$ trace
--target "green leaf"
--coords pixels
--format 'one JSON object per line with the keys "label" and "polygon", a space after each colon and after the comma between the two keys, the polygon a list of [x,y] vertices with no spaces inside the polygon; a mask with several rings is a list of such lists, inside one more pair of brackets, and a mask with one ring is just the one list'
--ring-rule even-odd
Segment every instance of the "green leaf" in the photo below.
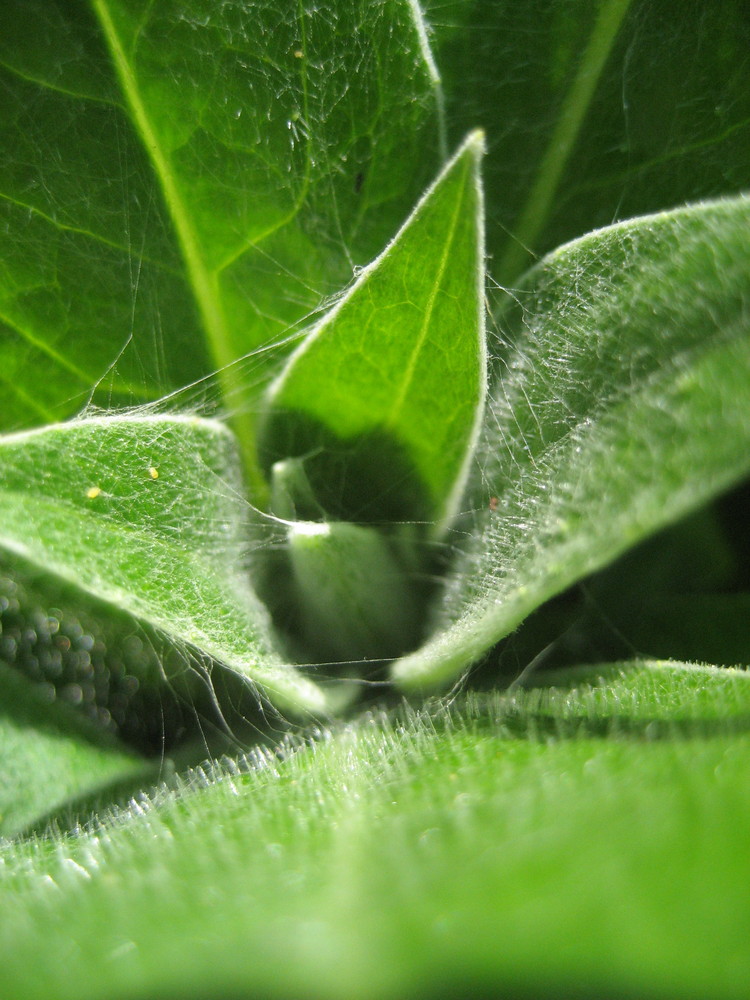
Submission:
{"label": "green leaf", "polygon": [[6,994],[31,1000],[133,996],[417,997],[448,995],[561,997],[570,986],[581,996],[743,997],[750,974],[750,906],[745,875],[750,844],[750,792],[747,779],[750,678],[747,673],[673,664],[635,664],[571,675],[536,690],[466,696],[389,716],[369,713],[317,740],[198,770],[176,791],[140,801],[100,828],[50,844],[30,843],[5,847],[0,892],[0,957]]}
{"label": "green leaf", "polygon": [[503,284],[511,282],[541,254],[598,226],[700,199],[741,192],[750,187],[750,94],[746,56],[750,43],[750,11],[741,1],[709,5],[691,0],[677,8],[644,0],[534,0],[521,4],[491,0],[429,0],[426,12],[434,27],[434,43],[444,85],[447,115],[456,136],[471,125],[487,129],[490,153],[485,171],[491,272]]}
{"label": "green leaf", "polygon": [[0,786],[0,837],[13,837],[31,823],[38,821],[69,801],[104,793],[108,787],[136,781],[143,783],[155,780],[157,775],[153,765],[128,752],[98,726],[89,723],[69,706],[50,701],[48,691],[37,690],[23,675],[0,662],[0,765],[3,771]]}
{"label": "green leaf", "polygon": [[362,272],[352,287],[310,333],[269,390],[268,413],[260,433],[267,464],[291,456],[306,457],[305,468],[322,506],[335,518],[358,520],[435,520],[440,530],[455,512],[481,418],[486,378],[484,311],[483,208],[479,169],[484,135],[474,132],[454,156],[385,251]]}
{"label": "green leaf", "polygon": [[221,423],[189,417],[140,416],[92,418],[0,438],[0,546],[160,630],[179,644],[187,643],[244,675],[278,705],[298,712],[326,710],[326,698],[318,687],[281,661],[275,653],[266,610],[251,589],[247,563],[247,503],[243,500],[235,438]]}
{"label": "green leaf", "polygon": [[[5,252],[0,275],[0,377],[5,387],[2,426],[10,429],[75,413],[101,380],[99,401],[152,399],[219,369],[234,411],[252,402],[255,382],[224,366],[279,337],[349,279],[353,264],[367,262],[392,234],[438,162],[437,79],[417,5],[404,1],[278,5],[274,0],[208,5],[195,0],[149,3],[96,0],[89,7],[50,0],[8,0],[3,7],[0,59],[4,112],[0,134],[0,192]],[[253,452],[246,427],[243,447]],[[268,358],[254,360],[256,372]]]}
{"label": "green leaf", "polygon": [[746,305],[750,289],[747,248],[750,199],[739,198],[644,218],[596,232],[554,252],[533,271],[500,323],[505,335],[514,345],[498,363],[480,451],[481,478],[472,496],[475,514],[464,552],[450,572],[434,635],[420,650],[395,665],[394,677],[406,685],[433,683],[453,677],[519,624],[534,608],[581,577],[597,569],[652,532],[679,519],[740,479],[750,468],[750,346]]}

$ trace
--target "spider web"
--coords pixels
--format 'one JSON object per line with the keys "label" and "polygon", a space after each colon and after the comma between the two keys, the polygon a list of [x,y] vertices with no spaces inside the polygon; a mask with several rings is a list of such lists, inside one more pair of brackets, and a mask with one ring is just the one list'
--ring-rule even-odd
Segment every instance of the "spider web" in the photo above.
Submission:
{"label": "spider web", "polygon": [[[25,247],[9,275],[2,312],[4,367],[8,398],[3,424],[12,431],[75,415],[89,423],[112,410],[144,423],[167,414],[219,415],[235,427],[247,452],[259,394],[302,329],[388,240],[439,163],[444,147],[437,75],[420,9],[415,2],[302,5],[280,11],[277,3],[222,2],[207,16],[199,4],[125,4],[97,2],[90,13],[60,4],[10,5],[1,67],[14,129],[25,138],[14,163],[8,162],[4,186],[12,245]],[[247,570],[248,551],[273,550],[284,536],[277,523],[263,518],[242,552],[210,552],[223,525],[207,524],[203,539],[184,537],[179,546],[198,545],[206,556]],[[64,696],[100,708],[84,664],[79,678],[67,663]],[[245,524],[252,509],[235,483],[226,485],[225,501]],[[56,641],[39,621],[34,643],[27,628],[26,658]],[[96,469],[101,453],[87,444],[70,464]],[[108,486],[92,484],[90,500],[118,493],[120,472],[114,470]],[[48,659],[45,683],[60,669],[59,648]],[[8,650],[15,641],[19,622],[5,629]]]}
{"label": "spider web", "polygon": [[[520,304],[521,320],[502,325],[492,346],[500,379],[515,365],[511,388],[498,391],[477,463],[476,485],[455,532],[441,543],[444,565],[458,560],[435,618],[444,623],[460,615],[477,592],[492,596],[500,571],[477,572],[489,504],[525,463],[532,439],[576,412],[576,362],[605,351],[604,339],[582,348],[558,344],[555,367],[532,400],[525,382],[533,350],[511,346],[534,327],[524,311],[527,292],[500,268],[503,233],[536,255],[596,224],[691,197],[733,191],[749,181],[739,167],[727,167],[717,188],[716,163],[733,163],[748,122],[740,69],[725,79],[716,117],[709,119],[707,102],[716,102],[720,60],[695,63],[721,29],[708,13],[686,16],[679,45],[647,4],[607,3],[572,22],[563,3],[548,5],[548,19],[535,24],[536,7],[511,20],[505,5],[432,3],[428,29],[416,2],[315,3],[279,12],[277,3],[221,2],[207,15],[198,4],[97,3],[91,13],[49,3],[9,4],[1,70],[15,146],[2,163],[10,265],[2,302],[2,375],[8,392],[4,423],[9,430],[116,407],[145,420],[174,411],[229,420],[252,467],[252,429],[260,393],[301,333],[392,235],[435,170],[446,141],[438,65],[448,81],[446,105],[449,138],[481,123],[504,154],[489,157],[491,270]],[[549,199],[536,232],[524,230],[522,209],[536,190],[527,164],[543,162],[555,121],[572,105],[585,56],[601,47],[597,97],[584,104]],[[643,108],[656,64],[670,45],[695,72],[683,74],[684,91],[672,101],[668,141],[659,146]],[[278,548],[284,534],[273,520],[259,518],[240,562]],[[577,288],[605,258],[598,247],[572,274],[562,307],[573,310]],[[263,483],[251,482],[250,500],[230,490],[238,521],[262,503]],[[625,390],[634,387],[643,357],[616,352]],[[524,494],[513,527],[533,540],[534,502]],[[597,27],[619,14],[608,43]],[[630,238],[623,229],[614,244],[624,250]],[[698,140],[690,131],[698,120],[706,125]],[[499,566],[508,549],[492,549]],[[528,109],[548,107],[539,119]]]}

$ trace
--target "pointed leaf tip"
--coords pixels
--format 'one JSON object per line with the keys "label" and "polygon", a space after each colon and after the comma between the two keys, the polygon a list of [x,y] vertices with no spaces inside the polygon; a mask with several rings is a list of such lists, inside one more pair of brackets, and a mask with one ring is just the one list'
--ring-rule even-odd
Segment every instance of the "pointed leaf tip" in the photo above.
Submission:
{"label": "pointed leaf tip", "polygon": [[486,372],[483,291],[484,276],[483,205],[479,164],[484,147],[484,134],[478,129],[467,137],[386,249],[361,274],[338,304],[313,328],[269,392],[260,438],[266,464],[292,456],[306,458],[306,470],[322,504],[332,517],[360,521],[420,520],[444,526],[458,505],[483,406]]}
{"label": "pointed leaf tip", "polygon": [[472,149],[479,159],[486,153],[486,134],[484,129],[478,128],[471,131],[467,136],[465,143],[465,147]]}

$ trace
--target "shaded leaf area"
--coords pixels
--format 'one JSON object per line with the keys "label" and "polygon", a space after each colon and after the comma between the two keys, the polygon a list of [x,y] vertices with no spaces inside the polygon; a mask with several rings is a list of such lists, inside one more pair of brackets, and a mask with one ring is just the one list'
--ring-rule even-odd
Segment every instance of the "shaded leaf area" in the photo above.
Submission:
{"label": "shaded leaf area", "polygon": [[427,5],[445,89],[450,130],[456,138],[468,127],[486,127],[490,142],[486,173],[491,271],[501,283],[512,282],[536,256],[597,226],[693,200],[740,192],[750,184],[750,13],[741,1],[712,5],[692,0],[675,7],[638,0],[526,3],[432,0]]}
{"label": "shaded leaf area", "polygon": [[470,135],[385,251],[364,270],[350,290],[309,334],[270,388],[261,433],[261,450],[268,463],[291,456],[302,457],[309,480],[327,514],[340,519],[381,521],[398,520],[435,521],[442,526],[455,512],[482,412],[486,378],[482,189],[479,172],[484,137],[480,132]]}
{"label": "shaded leaf area", "polygon": [[92,418],[0,438],[0,546],[170,636],[180,647],[194,648],[232,667],[281,706],[302,711],[324,710],[326,702],[319,688],[275,657],[267,613],[251,588],[247,571],[246,503],[242,498],[235,438],[219,423],[188,417]]}
{"label": "shaded leaf area", "polygon": [[[165,673],[174,678],[179,674],[178,650],[167,651],[154,635],[149,635],[128,616],[116,614],[111,607],[85,597],[80,590],[50,576],[43,568],[32,569],[21,561],[4,557],[0,569],[0,661],[23,673],[45,702],[58,701],[75,707],[83,715],[143,754],[158,754],[172,749],[171,741],[185,734],[186,722],[182,704],[186,693],[164,683]],[[182,672],[187,677],[190,673],[183,661]],[[195,684],[187,687],[194,698]]]}
{"label": "shaded leaf area", "polygon": [[632,548],[605,569],[578,582],[536,610],[471,671],[471,687],[495,688],[500,674],[511,681],[535,676],[538,671],[638,657],[660,657],[731,666],[747,664],[750,659],[750,619],[747,614],[743,561],[735,550],[735,539],[720,516],[723,503],[737,501],[743,490],[739,490],[687,517]]}
{"label": "shaded leaf area", "polygon": [[273,996],[386,997],[462,995],[579,996],[742,997],[750,974],[747,949],[750,913],[745,877],[750,840],[750,800],[745,779],[749,749],[750,687],[746,673],[673,664],[638,664],[557,677],[555,688],[477,695],[390,716],[368,714],[311,742],[192,772],[178,792],[165,793],[84,836],[5,847],[0,940],[8,996],[78,998],[142,994],[236,996],[251,991]]}
{"label": "shaded leaf area", "polygon": [[734,666],[750,664],[750,594],[656,595],[639,599],[631,594],[629,600],[620,599],[613,606],[602,600],[580,626],[586,629],[590,641],[596,641],[597,626],[600,633],[612,632],[613,627],[626,639],[628,646],[653,655],[678,658],[689,655],[701,661]]}
{"label": "shaded leaf area", "polygon": [[722,515],[722,506],[738,504],[742,499],[742,488],[722,498],[722,503],[709,507],[632,551],[583,587],[585,597],[581,617],[573,628],[579,637],[585,634],[593,650],[607,642],[622,656],[625,649],[653,656],[695,660],[730,666],[750,663],[750,600],[745,579],[746,568],[741,553],[737,550],[735,533]]}
{"label": "shaded leaf area", "polygon": [[449,572],[444,598],[436,610],[437,631],[423,648],[395,665],[394,676],[408,684],[431,683],[454,676],[510,631],[545,600],[599,568],[654,531],[678,519],[736,483],[749,469],[750,346],[746,307],[750,284],[746,261],[746,237],[750,202],[741,198],[640,219],[599,231],[554,252],[529,274],[528,281],[499,320],[503,339],[514,344],[498,360],[479,456],[479,470],[465,536],[455,535],[462,552]]}
{"label": "shaded leaf area", "polygon": [[[99,401],[152,398],[184,385],[272,340],[349,280],[353,264],[367,262],[391,236],[438,162],[434,83],[411,3],[292,5],[282,12],[274,2],[216,4],[207,12],[200,3],[132,3],[98,0],[89,7],[60,2],[11,0],[3,7],[0,60],[4,112],[0,135],[0,183],[5,251],[0,272],[1,372],[7,400],[2,419],[7,429],[75,413],[101,379]],[[223,390],[237,388],[229,375]]]}
{"label": "shaded leaf area", "polygon": [[113,785],[134,787],[155,781],[158,775],[153,765],[132,754],[98,726],[84,719],[69,705],[54,703],[20,673],[0,662],[0,759],[3,777],[0,787],[0,837],[11,837],[70,800],[104,794]]}
{"label": "shaded leaf area", "polygon": [[[24,675],[43,704],[61,703],[116,738],[134,752],[164,761],[166,755],[187,765],[259,739],[264,732],[279,733],[286,725],[276,713],[269,714],[241,672],[211,669],[206,658],[111,605],[50,574],[46,568],[4,556],[0,565],[0,662]],[[64,822],[59,812],[55,822]]]}

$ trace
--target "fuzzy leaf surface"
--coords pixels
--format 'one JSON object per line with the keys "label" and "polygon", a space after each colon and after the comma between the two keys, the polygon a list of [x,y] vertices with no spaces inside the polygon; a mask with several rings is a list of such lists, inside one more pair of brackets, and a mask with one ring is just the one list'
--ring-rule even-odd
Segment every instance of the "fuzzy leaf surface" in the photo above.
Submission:
{"label": "fuzzy leaf surface", "polygon": [[501,347],[485,421],[476,486],[471,498],[464,551],[449,574],[433,637],[420,649],[395,665],[393,676],[408,685],[439,682],[455,676],[514,628],[542,602],[603,565],[652,532],[670,524],[731,486],[750,470],[750,341],[747,308],[750,292],[747,252],[750,199],[739,198],[646,217],[595,232],[554,252],[535,269],[498,322],[509,347]]}
{"label": "fuzzy leaf surface", "polygon": [[505,992],[551,1000],[570,987],[583,996],[744,997],[749,975],[750,902],[746,877],[750,852],[750,793],[747,780],[750,679],[746,672],[643,662],[553,679],[537,690],[472,695],[392,716],[367,714],[307,745],[300,743],[192,774],[180,790],[143,801],[97,830],[49,844],[29,842],[4,848],[1,893],[0,952],[6,996],[87,1000],[103,996],[182,995],[399,998],[432,995],[490,996]]}
{"label": "fuzzy leaf surface", "polygon": [[484,142],[481,133],[471,134],[383,253],[365,269],[348,292],[311,332],[270,389],[263,439],[270,460],[305,455],[307,474],[326,490],[323,505],[337,517],[358,520],[411,518],[444,522],[454,512],[482,414],[486,380],[484,305],[483,203],[479,171]]}
{"label": "fuzzy leaf surface", "polygon": [[166,633],[179,644],[188,644],[228,665],[258,685],[276,704],[301,711],[325,709],[325,700],[319,688],[275,657],[267,613],[251,588],[246,560],[246,504],[242,498],[239,462],[234,436],[221,423],[189,417],[143,417],[91,418],[0,438],[0,546]]}

